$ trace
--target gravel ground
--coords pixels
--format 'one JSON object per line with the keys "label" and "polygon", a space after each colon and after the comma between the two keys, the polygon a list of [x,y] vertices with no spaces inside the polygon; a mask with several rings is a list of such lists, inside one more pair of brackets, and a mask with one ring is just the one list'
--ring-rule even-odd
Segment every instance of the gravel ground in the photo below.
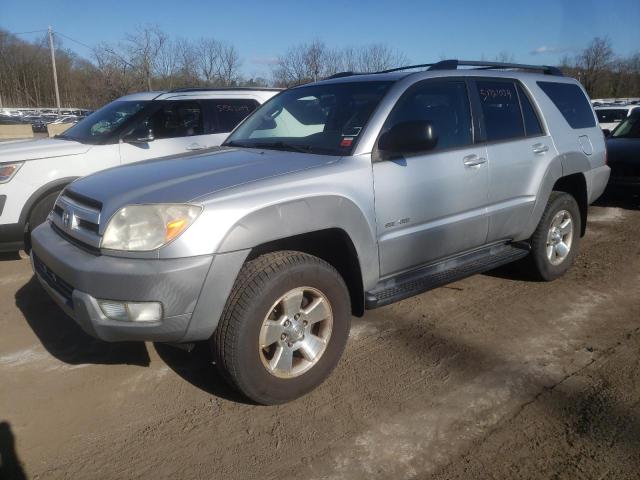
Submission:
{"label": "gravel ground", "polygon": [[91,339],[61,313],[32,278],[28,261],[11,256],[0,258],[0,477],[10,478],[23,472],[30,478],[222,478],[226,479],[277,478],[335,479],[484,478],[638,478],[640,464],[640,201],[627,199],[620,202],[605,201],[591,208],[588,230],[574,267],[567,276],[550,284],[526,281],[508,268],[479,275],[375,311],[355,320],[345,356],[329,380],[308,396],[285,406],[261,407],[247,404],[227,388],[208,361],[205,347],[190,353],[153,343],[108,344]]}

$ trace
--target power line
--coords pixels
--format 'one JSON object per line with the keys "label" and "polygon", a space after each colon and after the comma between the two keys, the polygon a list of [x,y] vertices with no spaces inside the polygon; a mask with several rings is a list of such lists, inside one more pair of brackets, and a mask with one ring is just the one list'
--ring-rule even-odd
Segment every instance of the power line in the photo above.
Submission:
{"label": "power line", "polygon": [[92,47],[86,44],[68,36],[58,31],[54,31],[54,34],[58,35],[78,44],[92,51],[96,48]]}
{"label": "power line", "polygon": [[9,32],[10,34],[15,35],[20,35],[31,34],[36,33],[47,32],[47,29],[43,29],[41,30],[30,31],[24,32]]}

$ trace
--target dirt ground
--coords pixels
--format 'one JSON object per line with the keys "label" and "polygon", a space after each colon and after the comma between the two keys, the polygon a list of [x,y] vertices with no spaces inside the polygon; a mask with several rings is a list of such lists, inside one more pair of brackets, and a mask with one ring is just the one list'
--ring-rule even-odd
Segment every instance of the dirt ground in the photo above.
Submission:
{"label": "dirt ground", "polygon": [[308,479],[512,478],[601,479],[640,478],[640,200],[606,201],[590,209],[589,228],[575,266],[566,277],[552,283],[528,282],[509,269],[476,276],[369,313],[362,319],[355,319],[346,354],[329,380],[311,394],[286,406],[262,407],[247,404],[226,387],[208,362],[205,348],[190,353],[155,344],[107,344],[89,338],[50,301],[31,276],[28,261],[5,255],[0,261],[0,451],[3,477],[55,478]]}

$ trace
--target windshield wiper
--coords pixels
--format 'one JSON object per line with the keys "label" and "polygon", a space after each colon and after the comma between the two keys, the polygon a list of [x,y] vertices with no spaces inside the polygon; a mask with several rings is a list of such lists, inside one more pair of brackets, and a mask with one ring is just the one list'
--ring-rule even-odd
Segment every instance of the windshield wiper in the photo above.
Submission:
{"label": "windshield wiper", "polygon": [[291,151],[306,153],[310,152],[312,147],[305,145],[298,145],[280,141],[275,142],[261,142],[251,143],[250,146],[254,148],[259,148],[280,150]]}

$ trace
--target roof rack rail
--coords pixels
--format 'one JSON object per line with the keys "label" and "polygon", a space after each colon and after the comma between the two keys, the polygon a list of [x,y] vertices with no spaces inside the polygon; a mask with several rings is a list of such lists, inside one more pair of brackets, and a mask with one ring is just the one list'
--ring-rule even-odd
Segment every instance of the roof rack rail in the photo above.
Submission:
{"label": "roof rack rail", "polygon": [[450,59],[432,63],[411,65],[384,70],[376,73],[388,73],[419,68],[427,68],[429,71],[434,70],[455,70],[462,66],[478,67],[482,69],[515,69],[541,71],[545,74],[559,76],[563,76],[562,72],[557,67],[542,65],[533,65],[512,63],[481,61],[469,61],[463,60]]}
{"label": "roof rack rail", "polygon": [[264,87],[185,87],[183,88],[178,88],[172,89],[161,93],[187,93],[191,92],[224,91],[246,90],[263,91],[278,91],[282,90],[278,88]]}
{"label": "roof rack rail", "polygon": [[359,75],[362,73],[359,73],[351,71],[346,71],[342,72],[339,72],[329,76],[324,79],[331,79],[340,78],[357,75]]}

